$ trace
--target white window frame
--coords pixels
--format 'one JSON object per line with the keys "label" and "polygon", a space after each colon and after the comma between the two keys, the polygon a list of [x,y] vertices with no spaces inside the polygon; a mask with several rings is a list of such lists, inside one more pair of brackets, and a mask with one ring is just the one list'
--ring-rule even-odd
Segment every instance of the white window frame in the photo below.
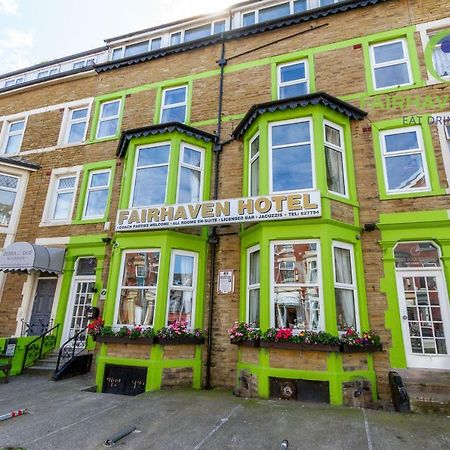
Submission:
{"label": "white window frame", "polygon": [[[83,166],[75,166],[71,167],[54,169],[52,172],[46,198],[42,220],[39,226],[43,226],[64,225],[71,224],[75,202],[77,195],[78,186],[80,174]],[[59,219],[56,220],[52,218],[56,203],[57,185],[60,178],[70,177],[75,175],[75,181],[73,191],[74,192],[70,212],[68,218],[59,220]]]}
{"label": "white window frame", "polygon": [[[164,47],[164,36],[162,35],[154,37],[153,37],[149,39],[149,44],[148,51],[156,51],[163,47]],[[154,40],[158,40],[159,38],[161,41],[161,46],[157,49],[152,50],[152,43]]]}
{"label": "white window frame", "polygon": [[[134,208],[133,204],[137,171],[138,167],[137,168],[139,153],[140,149],[145,149],[153,147],[159,147],[167,145],[169,146],[169,156],[167,164],[157,164],[145,166],[139,168],[145,168],[162,167],[167,165],[168,170],[167,173],[167,178],[165,192],[165,196],[164,205],[167,200],[167,192],[170,179],[170,169],[172,154],[172,148],[171,141],[164,141],[156,143],[153,144],[143,145],[136,147],[133,170],[132,184],[131,187],[129,203],[129,208]],[[147,207],[152,207],[158,205],[147,205]]]}
{"label": "white window frame", "polygon": [[[86,213],[89,197],[90,192],[100,191],[107,190],[108,194],[108,199],[111,186],[111,172],[112,172],[110,168],[106,169],[93,170],[89,172],[88,182],[86,188],[84,203],[83,209],[82,220],[103,219],[105,216],[107,205],[105,207],[103,214],[99,215],[91,216],[87,216]],[[91,182],[94,175],[99,174],[108,173],[108,182],[106,186],[95,187],[91,187]]]}
{"label": "white window frame", "polygon": [[[188,114],[188,104],[189,88],[188,83],[184,85],[176,86],[172,87],[164,88],[161,95],[161,104],[159,122],[163,124],[162,119],[163,113],[166,109],[170,109],[178,107],[185,106],[185,115],[184,119],[182,123],[186,123],[187,118]],[[185,88],[185,101],[167,106],[165,105],[166,93],[173,90],[182,89],[180,88]]]}
{"label": "white window frame", "polygon": [[277,327],[275,323],[275,315],[274,310],[275,300],[274,291],[275,293],[274,272],[274,247],[277,245],[284,245],[289,244],[293,245],[298,244],[315,244],[317,247],[317,283],[287,283],[276,285],[286,288],[300,289],[300,287],[317,286],[319,290],[319,309],[320,313],[319,318],[318,331],[325,331],[325,322],[324,317],[325,313],[324,306],[324,296],[322,274],[322,263],[321,244],[320,240],[314,239],[301,240],[278,240],[270,241],[270,319],[270,327]]}
{"label": "white window frame", "polygon": [[[58,74],[60,69],[59,66],[55,66],[55,67],[46,68],[38,72],[36,77],[39,79],[45,78],[45,77],[53,75]],[[46,75],[40,75],[44,73]],[[51,73],[52,72],[54,73]]]}
{"label": "white window frame", "polygon": [[4,87],[10,87],[15,86],[24,82],[25,80],[25,75],[23,76],[18,76],[20,77],[5,80],[4,85]]}
{"label": "white window frame", "polygon": [[[246,322],[250,324],[250,290],[259,290],[260,295],[259,298],[260,301],[259,310],[261,313],[261,251],[259,245],[255,245],[247,249],[247,268],[246,287],[247,285],[246,292],[246,312],[245,310],[246,318]],[[250,257],[252,253],[260,251],[259,276],[260,283],[250,284]]]}
{"label": "white window frame", "polygon": [[[431,190],[430,177],[422,131],[421,126],[412,126],[380,131],[379,133],[384,181],[386,194],[404,194],[420,192],[426,192]],[[386,162],[386,158],[398,156],[416,155],[417,154],[421,155],[426,184],[425,186],[413,189],[389,189]],[[419,147],[418,149],[389,152],[386,151],[385,137],[389,135],[403,134],[415,130]]]}
{"label": "white window frame", "polygon": [[[244,26],[243,21],[244,23],[244,15],[251,13],[255,13],[255,24],[259,24],[259,11],[265,9],[284,4],[289,3],[289,15],[295,14],[294,11],[294,4],[295,0],[286,0],[284,1],[280,1],[274,4],[267,4],[259,8],[255,9],[250,9],[242,11],[240,16],[240,27]],[[319,7],[319,0],[316,1],[316,4],[313,4],[314,0],[307,0],[307,6],[306,11],[307,11],[316,7]]]}
{"label": "white window frame", "polygon": [[[102,102],[100,105],[98,118],[96,130],[95,139],[99,140],[112,138],[117,136],[120,129],[120,120],[122,104],[122,98]],[[98,135],[101,123],[107,120],[112,120],[117,118],[117,125],[115,134],[99,137]],[[117,114],[112,116],[102,117],[102,113],[105,105],[117,102],[119,103],[118,110]]]}
{"label": "white window frame", "polygon": [[[249,196],[252,196],[252,166],[254,162],[258,159],[259,159],[259,164],[261,164],[260,155],[260,145],[258,151],[252,158],[251,153],[251,148],[254,141],[260,137],[260,136],[259,132],[256,132],[249,142],[248,147],[249,156],[248,175],[248,192]],[[258,185],[260,182],[260,175],[258,170]],[[259,192],[256,194],[254,195],[259,195]]]}
{"label": "white window frame", "polygon": [[[179,30],[171,32],[169,36],[169,46],[175,45],[179,45],[183,43],[184,41],[184,28],[183,30]],[[172,36],[176,34],[180,34],[180,43],[176,44],[172,44],[171,42],[172,40]]]}
{"label": "white window frame", "polygon": [[[310,145],[311,159],[312,181],[312,187],[310,188],[300,189],[304,192],[309,192],[316,189],[316,170],[314,146],[314,125],[312,117],[306,117],[302,118],[273,122],[269,123],[269,184],[270,194],[297,192],[300,188],[298,189],[282,191],[273,191],[273,167],[272,161],[273,157],[272,134],[272,128],[281,125],[307,122],[309,123],[310,131]],[[299,142],[298,143],[290,144],[275,147],[291,147],[298,146]],[[301,145],[305,145],[304,141]]]}
{"label": "white window frame", "polygon": [[[324,150],[325,152],[325,147],[329,147],[334,150],[340,152],[342,156],[344,183],[345,194],[339,193],[331,190],[327,188],[329,192],[337,196],[344,198],[349,198],[348,178],[347,169],[347,163],[346,154],[345,141],[344,128],[337,124],[328,120],[324,119],[323,122],[324,144]],[[326,134],[325,125],[338,130],[340,134],[341,147],[326,141]]]}
{"label": "white window frame", "polygon": [[[160,248],[149,248],[145,249],[129,249],[122,251],[120,269],[116,295],[113,323],[113,328],[118,329],[125,326],[129,328],[134,328],[134,324],[118,324],[118,318],[120,299],[122,289],[155,289],[155,303],[152,321],[153,325],[142,325],[142,329],[154,328],[154,325],[158,301],[158,292],[161,273],[161,255],[162,253]],[[130,253],[159,253],[159,260],[157,282],[155,287],[143,286],[123,286],[123,279],[126,255]]]}
{"label": "white window frame", "polygon": [[[199,201],[200,203],[203,199],[204,172],[205,149],[204,148],[193,145],[183,142],[181,142],[179,155],[178,172],[177,186],[176,199],[177,203],[179,202],[181,171],[182,167],[199,172],[200,172]],[[184,149],[190,148],[196,151],[200,152],[201,156],[200,167],[194,166],[188,164],[183,162]],[[168,176],[169,179],[169,173]],[[167,196],[167,190],[166,193]]]}
{"label": "white window frame", "polygon": [[17,181],[17,186],[15,189],[6,187],[0,187],[1,192],[2,191],[11,192],[15,193],[14,203],[12,207],[11,215],[8,224],[2,224],[0,221],[0,232],[2,232],[10,227],[14,214],[16,207],[18,195],[20,191],[21,179],[20,175],[9,173],[6,170],[5,172],[1,166],[0,168],[0,175],[3,175],[8,177],[15,178]]}
{"label": "white window frame", "polygon": [[[349,290],[353,292],[353,297],[355,314],[356,332],[361,330],[360,322],[358,289],[357,282],[355,264],[354,245],[350,244],[340,241],[333,241],[332,244],[333,273],[334,287],[336,289]],[[350,256],[352,282],[351,284],[343,283],[338,283],[336,279],[335,249],[337,248],[349,250]],[[340,332],[344,334],[344,331]],[[336,295],[335,300],[336,302]]]}
{"label": "white window frame", "polygon": [[[72,70],[75,70],[87,67],[92,67],[96,64],[97,58],[97,56],[94,56],[79,60],[73,61],[71,62],[72,66]],[[83,63],[83,66],[78,68],[75,68],[75,65],[82,63]],[[88,61],[91,61],[92,59],[93,63],[93,64],[88,65]]]}
{"label": "white window frame", "polygon": [[[2,130],[0,134],[1,149],[0,153],[1,155],[10,156],[17,155],[21,152],[23,140],[26,129],[28,119],[28,115],[25,116],[12,119],[12,117],[10,120],[6,119],[3,123]],[[7,154],[5,153],[8,142],[10,136],[14,136],[17,135],[21,135],[19,146],[19,151],[16,153],[11,153]],[[24,122],[23,128],[18,132],[10,132],[11,125],[19,122]]]}
{"label": "white window frame", "polygon": [[[86,141],[87,131],[89,126],[89,122],[91,111],[92,101],[88,104],[81,104],[76,106],[70,107],[66,107],[64,110],[63,121],[62,119],[61,129],[58,141],[59,146],[72,146],[84,143]],[[82,141],[68,143],[68,140],[72,123],[73,124],[80,123],[84,121],[81,119],[72,120],[72,116],[73,112],[83,109],[87,109],[86,117],[85,120],[86,124]]]}
{"label": "white window frame", "polygon": [[[166,306],[166,316],[165,321],[166,327],[168,323],[169,311],[170,291],[173,290],[184,291],[188,291],[192,292],[192,305],[191,316],[192,320],[188,327],[190,330],[195,329],[196,323],[196,318],[195,314],[196,312],[197,292],[198,258],[198,253],[194,252],[176,249],[172,249],[171,254],[168,285],[167,291]],[[187,286],[173,285],[173,274],[175,258],[177,256],[186,256],[194,258],[193,271],[192,286]],[[159,281],[159,275],[158,278]]]}
{"label": "white window frame", "polygon": [[[370,62],[371,68],[373,89],[376,91],[381,91],[394,88],[413,85],[414,81],[411,66],[409,51],[406,38],[395,39],[381,42],[373,43],[369,44]],[[403,64],[406,63],[407,68],[408,72],[409,82],[401,84],[394,84],[378,88],[376,85],[376,78],[375,69],[380,68]],[[402,45],[404,57],[405,58],[397,60],[393,60],[386,62],[377,64],[375,61],[375,55],[374,48],[380,47],[391,44],[398,43],[399,41]]]}
{"label": "white window frame", "polygon": [[[305,83],[306,82],[307,89],[306,90],[306,94],[310,93],[309,67],[307,58],[286,63],[280,64],[277,67],[277,91],[278,99],[281,99],[281,90],[283,87],[292,86]],[[281,70],[286,67],[299,64],[303,62],[305,69],[305,78],[302,79],[300,78],[293,81],[285,82],[281,82]]]}

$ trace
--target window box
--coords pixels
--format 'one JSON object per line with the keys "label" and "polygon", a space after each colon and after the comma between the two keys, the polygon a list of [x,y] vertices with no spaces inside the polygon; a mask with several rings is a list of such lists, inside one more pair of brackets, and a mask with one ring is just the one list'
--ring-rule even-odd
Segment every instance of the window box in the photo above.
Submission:
{"label": "window box", "polygon": [[253,340],[249,339],[239,339],[234,338],[230,339],[230,343],[234,345],[249,347],[258,348],[260,347],[260,340],[258,339]]}
{"label": "window box", "polygon": [[340,352],[340,345],[324,344],[312,344],[289,342],[276,342],[260,341],[260,347],[265,348],[276,348],[289,350],[308,351],[333,352]]}
{"label": "window box", "polygon": [[382,351],[382,345],[380,344],[369,344],[362,346],[355,346],[347,344],[341,344],[340,351],[343,353],[355,353],[374,352],[378,352]]}
{"label": "window box", "polygon": [[161,345],[201,345],[205,343],[205,338],[203,337],[185,336],[179,336],[181,337],[167,338],[158,337],[156,342]]}
{"label": "window box", "polygon": [[98,336],[93,336],[94,341],[100,343],[123,344],[137,344],[150,345],[155,343],[155,338],[151,337],[139,337],[135,339],[131,339],[127,337],[117,336],[102,336],[96,335]]}

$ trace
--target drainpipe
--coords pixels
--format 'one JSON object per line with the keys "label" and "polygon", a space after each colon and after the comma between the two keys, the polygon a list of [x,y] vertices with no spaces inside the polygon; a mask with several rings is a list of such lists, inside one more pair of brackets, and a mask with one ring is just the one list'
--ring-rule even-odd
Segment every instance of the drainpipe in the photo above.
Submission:
{"label": "drainpipe", "polygon": [[[215,225],[211,230],[208,241],[210,245],[210,292],[208,314],[208,327],[207,334],[208,338],[207,345],[206,378],[206,388],[211,390],[211,371],[212,349],[212,337],[214,310],[215,280],[215,264],[218,239],[217,228]],[[217,200],[218,196],[219,182],[219,171],[220,153],[224,144],[221,142],[222,124],[223,93],[224,77],[224,71],[227,61],[225,58],[225,42],[222,33],[221,46],[221,56],[217,63],[220,68],[219,93],[217,118],[216,141],[214,144],[214,179],[213,200]]]}

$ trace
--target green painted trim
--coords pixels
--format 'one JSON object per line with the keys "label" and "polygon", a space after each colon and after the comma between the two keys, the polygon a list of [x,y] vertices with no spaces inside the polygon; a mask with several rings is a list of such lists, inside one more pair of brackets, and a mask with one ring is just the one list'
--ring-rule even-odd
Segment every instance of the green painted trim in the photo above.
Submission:
{"label": "green painted trim", "polygon": [[[213,119],[210,119],[196,122],[192,122],[190,125],[194,127],[199,127],[203,126],[214,125],[218,123],[217,117]],[[235,114],[237,115],[223,116],[221,117],[221,121],[224,122],[228,122],[237,120],[241,120],[245,115],[246,114]]]}
{"label": "green painted trim", "polygon": [[430,126],[425,122],[415,125],[421,127],[425,151],[425,157],[427,165],[430,182],[430,190],[425,192],[413,192],[397,193],[391,194],[387,192],[386,182],[383,171],[383,159],[380,132],[392,129],[403,128],[408,128],[411,126],[404,123],[403,118],[396,118],[372,123],[372,130],[374,142],[374,147],[378,186],[381,200],[407,198],[434,196],[445,195],[446,192],[444,188],[440,187],[440,181],[435,156]]}
{"label": "green painted trim", "polygon": [[[112,188],[114,184],[115,171],[116,165],[116,160],[111,160],[107,161],[103,161],[94,163],[83,164],[83,175],[79,193],[78,204],[75,218],[72,222],[72,224],[94,223],[101,223],[108,220],[110,208],[112,192]],[[106,209],[103,218],[97,219],[83,219],[83,215],[85,204],[90,172],[97,171],[104,169],[110,169],[110,181]]]}
{"label": "green painted trim", "polygon": [[[126,91],[121,91],[118,93],[112,93],[100,96],[94,99],[94,112],[91,124],[89,143],[105,142],[118,139],[120,135],[121,131],[121,126],[123,118],[125,105]],[[100,112],[101,104],[105,102],[116,100],[116,99],[121,101],[120,106],[119,116],[117,128],[117,132],[115,136],[104,138],[97,138],[96,136]]]}

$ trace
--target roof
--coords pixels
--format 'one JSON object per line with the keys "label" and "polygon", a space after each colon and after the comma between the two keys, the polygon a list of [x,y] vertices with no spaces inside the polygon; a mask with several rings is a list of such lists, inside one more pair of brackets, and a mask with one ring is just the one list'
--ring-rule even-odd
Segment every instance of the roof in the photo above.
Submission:
{"label": "roof", "polygon": [[41,166],[37,164],[31,162],[25,159],[18,156],[4,157],[6,156],[0,156],[0,164],[5,164],[11,166],[28,169],[29,170],[34,171],[38,170]]}
{"label": "roof", "polygon": [[184,134],[206,142],[215,142],[217,138],[215,135],[193,127],[177,122],[170,122],[166,123],[137,128],[123,131],[121,135],[116,153],[118,157],[124,157],[126,153],[129,143],[132,139],[136,138],[162,134],[177,131]]}
{"label": "roof", "polygon": [[232,133],[232,136],[236,139],[240,138],[256,119],[261,115],[267,112],[281,111],[314,105],[321,104],[342,114],[347,115],[350,119],[359,120],[363,119],[368,113],[351,104],[343,101],[324,92],[318,92],[310,94],[253,105]]}
{"label": "roof", "polygon": [[[98,73],[132,65],[169,55],[207,46],[220,43],[222,39],[226,41],[277,29],[301,23],[339,13],[387,1],[390,0],[348,0],[343,2],[309,10],[304,12],[295,14],[249,26],[230,30],[221,34],[210,36],[174,46],[171,46],[129,57],[96,65],[95,68]],[[182,21],[186,23],[189,19]]]}

